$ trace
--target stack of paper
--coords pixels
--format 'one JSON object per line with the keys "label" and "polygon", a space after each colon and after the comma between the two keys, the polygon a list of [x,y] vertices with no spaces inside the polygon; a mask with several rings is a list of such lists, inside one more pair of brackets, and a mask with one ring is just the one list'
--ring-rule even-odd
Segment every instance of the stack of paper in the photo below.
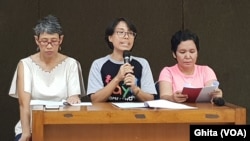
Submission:
{"label": "stack of paper", "polygon": [[[63,106],[65,101],[66,100],[61,101],[57,102],[59,101],[52,101],[38,100],[31,100],[30,105],[40,105],[53,106],[58,105],[59,106]],[[90,102],[80,102],[82,103],[75,104],[71,104],[71,106],[90,106],[93,104]]]}

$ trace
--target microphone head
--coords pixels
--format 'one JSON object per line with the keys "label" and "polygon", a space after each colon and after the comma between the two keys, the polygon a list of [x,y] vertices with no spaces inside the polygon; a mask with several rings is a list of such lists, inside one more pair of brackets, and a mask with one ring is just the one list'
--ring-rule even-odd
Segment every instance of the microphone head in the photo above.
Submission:
{"label": "microphone head", "polygon": [[127,50],[126,49],[123,53],[124,63],[130,63],[130,60],[131,52]]}
{"label": "microphone head", "polygon": [[215,97],[214,99],[213,97],[213,103],[218,106],[224,106],[225,104],[225,100],[223,98],[219,97]]}

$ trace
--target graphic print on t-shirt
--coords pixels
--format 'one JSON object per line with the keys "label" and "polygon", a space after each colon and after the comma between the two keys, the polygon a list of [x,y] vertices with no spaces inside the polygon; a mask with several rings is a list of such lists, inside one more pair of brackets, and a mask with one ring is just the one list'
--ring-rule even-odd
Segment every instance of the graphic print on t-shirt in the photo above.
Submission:
{"label": "graphic print on t-shirt", "polygon": [[[111,95],[108,100],[110,102],[124,102],[137,101],[136,97],[134,95],[130,89],[128,85],[127,87],[124,83],[124,81],[121,81],[116,87]],[[116,64],[110,61],[108,61],[103,64],[101,71],[102,78],[104,86],[106,86],[117,74],[120,68],[121,64]],[[142,69],[141,65],[139,62],[135,61],[132,60],[130,64],[134,66],[134,74],[136,78],[136,82],[137,86],[140,86],[141,71]]]}

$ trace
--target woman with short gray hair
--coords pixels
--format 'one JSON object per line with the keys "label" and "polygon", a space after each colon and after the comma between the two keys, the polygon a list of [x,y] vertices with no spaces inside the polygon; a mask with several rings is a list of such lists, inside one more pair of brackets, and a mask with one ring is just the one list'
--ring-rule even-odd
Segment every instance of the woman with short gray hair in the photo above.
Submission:
{"label": "woman with short gray hair", "polygon": [[37,50],[38,52],[34,54],[20,60],[13,78],[10,90],[9,95],[13,97],[18,98],[19,102],[20,116],[20,121],[16,124],[15,129],[15,141],[27,141],[31,140],[31,132],[32,134],[31,125],[31,115],[30,104],[31,100],[35,100],[58,101],[67,100],[68,103],[72,104],[76,103],[80,103],[79,95],[81,94],[79,75],[78,62],[73,58],[67,56],[59,52],[61,50],[61,46],[64,37],[61,26],[57,18],[52,15],[48,15],[39,21],[34,30],[35,33],[34,38],[37,45]]}

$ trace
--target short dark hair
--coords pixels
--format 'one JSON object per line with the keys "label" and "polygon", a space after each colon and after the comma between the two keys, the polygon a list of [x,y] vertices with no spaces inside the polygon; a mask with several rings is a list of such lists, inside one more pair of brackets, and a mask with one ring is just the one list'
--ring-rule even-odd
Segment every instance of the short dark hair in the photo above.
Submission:
{"label": "short dark hair", "polygon": [[171,41],[171,51],[175,53],[176,53],[178,46],[182,41],[190,40],[194,41],[194,42],[196,46],[198,52],[200,48],[199,45],[199,40],[198,36],[194,33],[187,29],[183,30],[180,30],[178,31],[172,36]]}
{"label": "short dark hair", "polygon": [[114,49],[113,43],[109,41],[109,36],[113,35],[114,33],[115,27],[122,21],[126,23],[129,29],[130,30],[134,32],[134,33],[138,33],[137,32],[135,25],[127,19],[123,17],[118,17],[120,18],[115,18],[108,26],[105,31],[105,40],[110,49],[114,50],[112,49]]}

